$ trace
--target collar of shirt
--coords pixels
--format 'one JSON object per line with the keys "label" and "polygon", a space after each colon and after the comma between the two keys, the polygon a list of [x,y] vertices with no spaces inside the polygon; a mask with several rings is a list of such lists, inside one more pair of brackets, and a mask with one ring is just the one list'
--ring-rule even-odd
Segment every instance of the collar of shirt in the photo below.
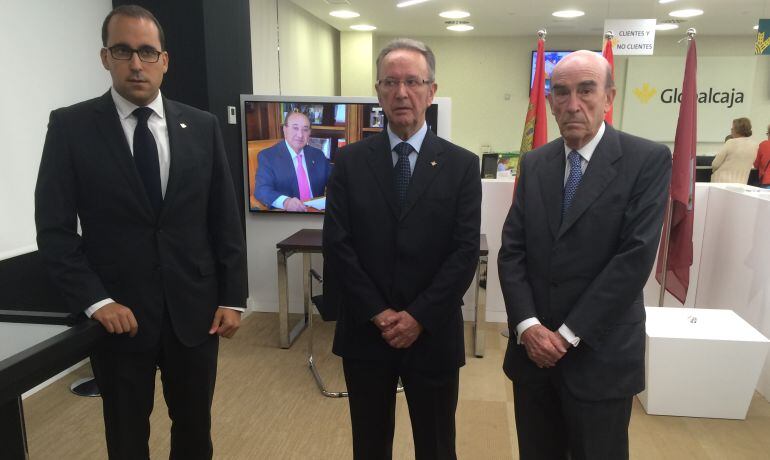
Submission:
{"label": "collar of shirt", "polygon": [[[298,153],[293,150],[293,149],[285,139],[284,141],[286,146],[291,156],[292,160],[295,164],[295,168],[296,166],[296,160]],[[301,149],[299,153],[304,153],[304,149],[305,148]]]}
{"label": "collar of shirt", "polygon": [[[587,164],[590,160],[598,144],[601,140],[605,131],[605,124],[603,121],[597,133],[592,140],[587,143],[586,145],[579,149],[577,151],[582,158]],[[569,165],[568,155],[573,149],[569,148],[566,144],[564,144],[566,164]]]}
{"label": "collar of shirt", "polygon": [[[131,116],[134,110],[139,107],[123,97],[116,91],[114,87],[111,87],[111,94],[121,121]],[[163,118],[165,114],[160,90],[157,96],[147,107],[151,108],[158,117]]]}
{"label": "collar of shirt", "polygon": [[[415,153],[419,153],[422,144],[427,133],[427,124],[428,123],[424,122],[421,128],[406,141],[408,143],[414,148]],[[391,148],[391,151],[395,150],[396,146],[403,141],[392,131],[388,124],[387,131],[389,140]]]}

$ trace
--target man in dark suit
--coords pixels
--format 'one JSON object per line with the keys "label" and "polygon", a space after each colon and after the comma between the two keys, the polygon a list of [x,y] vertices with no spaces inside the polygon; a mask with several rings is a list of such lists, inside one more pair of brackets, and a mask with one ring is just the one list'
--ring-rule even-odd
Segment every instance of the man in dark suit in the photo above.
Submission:
{"label": "man in dark suit", "polygon": [[322,151],[307,144],[311,131],[310,121],[306,115],[300,112],[292,112],[286,118],[283,128],[284,140],[260,152],[258,156],[258,164],[255,181],[254,197],[268,207],[304,213],[307,209],[304,202],[318,196],[324,195],[331,168],[331,164]]}
{"label": "man in dark suit", "polygon": [[671,155],[667,147],[617,131],[602,120],[613,101],[616,92],[607,60],[589,51],[578,51],[567,56],[553,69],[549,102],[563,137],[526,154],[521,161],[515,198],[504,225],[498,263],[510,330],[516,333],[508,343],[504,364],[505,373],[514,381],[514,404],[521,459],[619,459],[628,457],[628,426],[633,396],[644,388],[645,314],[641,290],[650,273],[658,243],[671,171]]}
{"label": "man in dark suit", "polygon": [[340,150],[329,183],[323,238],[325,270],[324,299],[340,309],[334,341],[334,352],[342,357],[351,415],[355,459],[391,459],[395,411],[395,390],[400,376],[404,386],[412,425],[417,459],[455,459],[455,413],[458,395],[459,368],[464,364],[462,298],[474,275],[479,247],[481,186],[477,156],[434,135],[428,128],[424,117],[436,91],[434,54],[422,42],[402,38],[388,44],[377,57],[377,94],[388,120],[387,130]]}
{"label": "man in dark suit", "polygon": [[217,121],[213,115],[161,97],[159,87],[169,64],[161,26],[150,12],[138,6],[120,6],[109,14],[103,23],[101,61],[112,77],[112,88],[104,96],[51,112],[35,194],[38,247],[73,312],[82,311],[102,324],[111,335],[91,355],[93,371],[102,394],[107,446],[110,459],[148,458],[149,418],[153,406],[156,366],[161,369],[163,390],[171,419],[171,458],[211,458],[210,413],[217,367],[218,336],[231,337],[238,328],[246,296],[246,268],[245,247],[234,190]]}

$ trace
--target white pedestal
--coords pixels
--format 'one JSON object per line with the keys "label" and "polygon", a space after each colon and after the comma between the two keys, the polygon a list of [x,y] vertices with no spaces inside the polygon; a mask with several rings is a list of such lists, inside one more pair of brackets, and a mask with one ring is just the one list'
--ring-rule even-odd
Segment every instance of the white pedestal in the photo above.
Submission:
{"label": "white pedestal", "polygon": [[731,310],[647,307],[646,378],[646,389],[637,396],[648,414],[735,419],[745,419],[749,405],[770,345],[770,341]]}

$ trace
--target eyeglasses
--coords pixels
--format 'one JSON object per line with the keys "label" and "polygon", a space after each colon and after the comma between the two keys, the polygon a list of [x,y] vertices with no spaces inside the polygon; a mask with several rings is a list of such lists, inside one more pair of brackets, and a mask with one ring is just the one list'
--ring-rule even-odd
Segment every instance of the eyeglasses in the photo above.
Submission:
{"label": "eyeglasses", "polygon": [[110,50],[111,57],[117,60],[130,60],[135,52],[141,61],[147,63],[157,63],[162,52],[148,46],[137,49],[131,48],[125,45],[115,45],[106,49]]}
{"label": "eyeglasses", "polygon": [[385,90],[394,90],[399,87],[403,83],[407,89],[414,90],[423,85],[432,83],[432,80],[427,80],[415,78],[408,78],[404,80],[400,80],[391,78],[383,78],[385,79],[377,80],[377,84]]}

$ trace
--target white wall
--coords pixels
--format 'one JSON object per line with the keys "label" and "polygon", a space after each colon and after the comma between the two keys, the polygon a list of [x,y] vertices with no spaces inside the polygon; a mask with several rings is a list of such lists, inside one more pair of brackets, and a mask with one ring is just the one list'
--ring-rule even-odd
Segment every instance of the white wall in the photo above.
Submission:
{"label": "white wall", "polygon": [[320,96],[332,96],[340,94],[340,32],[288,0],[250,0],[253,82],[254,94]]}
{"label": "white wall", "polygon": [[[536,37],[415,37],[426,42],[434,51],[437,58],[437,71],[438,95],[453,98],[453,142],[478,153],[482,145],[490,145],[495,152],[519,150],[529,95],[530,64],[531,52],[536,47]],[[755,126],[754,137],[761,140],[764,136],[765,128],[770,121],[770,62],[758,56],[751,113],[747,114]],[[730,36],[710,37],[702,36],[697,43],[699,56],[753,56],[753,42],[751,36]],[[581,36],[550,36],[546,43],[546,50],[581,49],[601,50],[601,37]],[[677,43],[681,35],[658,35],[655,48],[655,56],[681,56],[683,63],[686,52],[686,42]],[[618,95],[615,101],[614,124],[623,129],[622,108],[627,58],[619,55],[615,58]],[[714,154],[720,144],[698,143],[698,154]],[[555,139],[559,134],[555,121],[548,110],[548,139]],[[394,37],[376,36],[374,54]],[[730,127],[718,127],[727,134]],[[361,62],[361,66],[369,66],[370,62]]]}
{"label": "white wall", "polygon": [[48,2],[17,0],[0,0],[0,36],[4,45],[0,49],[0,60],[3,64],[2,81],[0,88],[0,137],[3,147],[0,153],[0,213],[0,260],[35,247],[35,235],[33,195],[49,113],[53,109],[100,95],[109,88],[109,75],[102,67],[99,59],[101,22],[112,7],[110,0],[69,0],[65,2]]}

